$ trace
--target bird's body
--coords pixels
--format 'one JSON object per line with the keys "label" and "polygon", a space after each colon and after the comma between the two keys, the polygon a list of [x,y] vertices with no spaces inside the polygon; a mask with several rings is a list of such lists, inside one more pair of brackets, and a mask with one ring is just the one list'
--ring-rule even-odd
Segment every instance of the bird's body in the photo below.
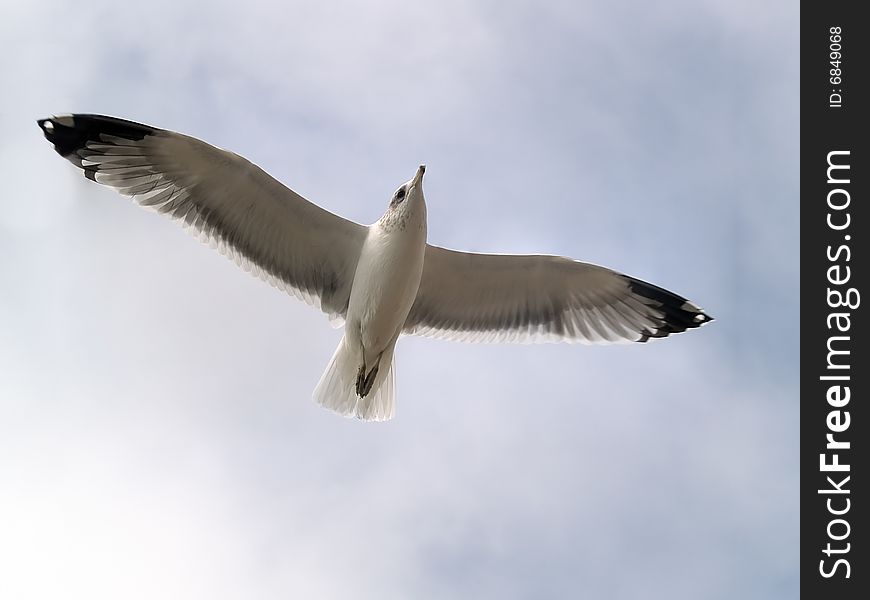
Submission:
{"label": "bird's body", "polygon": [[353,411],[363,418],[373,419],[386,418],[394,412],[394,401],[392,391],[394,373],[393,364],[394,350],[418,291],[423,269],[427,230],[425,202],[422,191],[422,178],[424,169],[421,165],[415,178],[406,184],[405,201],[390,206],[382,218],[369,228],[354,275],[345,322],[345,334],[333,359],[315,391],[315,399],[325,406],[341,413]]}
{"label": "bird's body", "polygon": [[361,343],[366,352],[365,358],[367,365],[398,338],[417,293],[422,273],[426,240],[426,208],[421,191],[410,195],[409,200],[389,209],[386,214],[370,228],[363,247],[354,277],[347,314],[345,330],[349,340]]}
{"label": "bird's body", "polygon": [[560,341],[594,343],[641,342],[696,328],[712,319],[691,302],[662,288],[602,267],[561,257],[541,255],[513,256],[458,252],[427,244],[427,212],[422,183],[424,166],[395,192],[383,217],[369,227],[354,223],[315,206],[242,157],[184,135],[125,120],[96,115],[69,115],[37,121],[59,154],[83,170],[86,177],[129,196],[139,204],[174,217],[221,251],[263,278],[326,312],[334,322],[344,321],[345,333],[313,394],[319,403],[341,414],[368,420],[387,420],[395,414],[394,356],[397,339],[405,333],[465,341]]}

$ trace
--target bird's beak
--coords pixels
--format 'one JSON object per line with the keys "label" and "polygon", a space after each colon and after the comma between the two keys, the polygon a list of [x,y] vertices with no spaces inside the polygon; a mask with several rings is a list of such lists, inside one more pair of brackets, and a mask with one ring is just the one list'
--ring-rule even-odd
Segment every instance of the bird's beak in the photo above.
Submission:
{"label": "bird's beak", "polygon": [[426,169],[425,165],[420,165],[412,181],[412,185],[418,185],[421,181]]}

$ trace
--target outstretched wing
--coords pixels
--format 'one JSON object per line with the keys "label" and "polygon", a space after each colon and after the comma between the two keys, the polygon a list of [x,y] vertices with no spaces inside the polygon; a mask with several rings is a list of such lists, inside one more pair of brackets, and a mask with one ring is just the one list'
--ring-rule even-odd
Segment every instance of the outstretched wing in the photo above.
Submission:
{"label": "outstretched wing", "polygon": [[328,313],[335,320],[345,315],[354,273],[366,232],[366,227],[344,219],[312,204],[242,157],[188,136],[112,117],[80,114],[39,120],[38,124],[59,154],[83,170],[86,178],[111,187],[142,205],[173,217],[248,270]]}
{"label": "outstretched wing", "polygon": [[426,249],[423,273],[419,291],[404,328],[405,333],[460,341],[481,342],[527,342],[560,341],[594,343],[642,342],[695,328],[713,319],[686,299],[656,286],[602,267],[561,257],[534,255],[496,255],[459,252],[429,245]]}

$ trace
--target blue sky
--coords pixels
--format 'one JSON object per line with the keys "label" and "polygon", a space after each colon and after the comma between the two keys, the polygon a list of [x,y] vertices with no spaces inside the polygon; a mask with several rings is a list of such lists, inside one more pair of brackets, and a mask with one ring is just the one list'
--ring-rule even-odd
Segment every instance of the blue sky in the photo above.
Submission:
{"label": "blue sky", "polygon": [[[244,2],[126,4],[96,1],[83,10],[63,2],[14,3],[3,8],[0,62],[0,163],[7,181],[0,213],[0,440],[0,596],[13,598],[625,598],[794,598],[798,589],[798,5],[784,2],[383,2]],[[397,349],[398,416],[387,425],[344,420],[316,406],[310,396],[340,337],[316,311],[246,274],[178,227],[85,180],[43,140],[34,119],[65,111],[105,113],[184,132],[246,156],[308,199],[365,224],[378,219],[396,186],[425,161],[430,242],[464,250],[557,253],[609,266],[684,294],[718,318],[711,326],[656,343],[614,347],[468,345],[403,337]]]}

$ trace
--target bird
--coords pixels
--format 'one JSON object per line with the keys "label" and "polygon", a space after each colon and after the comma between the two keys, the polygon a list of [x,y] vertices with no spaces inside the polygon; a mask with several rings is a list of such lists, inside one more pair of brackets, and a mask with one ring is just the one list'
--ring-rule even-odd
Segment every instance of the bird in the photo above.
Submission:
{"label": "bird", "polygon": [[247,270],[326,313],[333,325],[344,326],[344,334],[313,394],[317,403],[339,414],[367,421],[387,421],[395,416],[396,404],[394,351],[400,335],[413,335],[469,342],[576,342],[594,344],[649,341],[696,328],[714,320],[697,305],[668,290],[607,268],[561,256],[488,254],[458,251],[427,244],[427,208],[422,187],[426,166],[421,164],[412,178],[395,189],[380,220],[367,226],[343,218],[308,201],[245,158],[187,135],[119,118],[93,114],[66,114],[37,120],[38,125],[58,154],[80,169],[88,180],[113,188],[139,205],[169,216]]}

